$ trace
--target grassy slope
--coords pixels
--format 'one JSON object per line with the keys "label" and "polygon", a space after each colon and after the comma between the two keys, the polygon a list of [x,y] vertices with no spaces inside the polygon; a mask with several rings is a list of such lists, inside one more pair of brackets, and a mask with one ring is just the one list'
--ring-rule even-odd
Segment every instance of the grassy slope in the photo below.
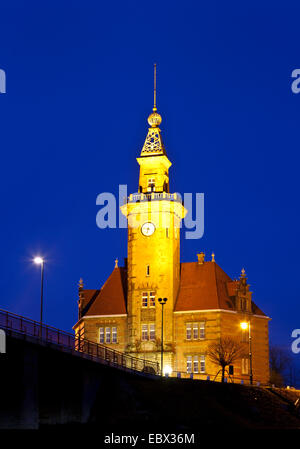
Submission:
{"label": "grassy slope", "polygon": [[110,371],[103,387],[98,391],[96,401],[91,416],[90,422],[97,425],[101,424],[102,429],[109,430],[136,430],[140,432],[157,431],[183,432],[216,429],[232,430],[237,429],[300,429],[300,417],[295,414],[285,400],[264,389],[233,384],[223,384],[211,382],[173,379],[149,379],[141,377],[135,377],[129,374],[114,373]]}

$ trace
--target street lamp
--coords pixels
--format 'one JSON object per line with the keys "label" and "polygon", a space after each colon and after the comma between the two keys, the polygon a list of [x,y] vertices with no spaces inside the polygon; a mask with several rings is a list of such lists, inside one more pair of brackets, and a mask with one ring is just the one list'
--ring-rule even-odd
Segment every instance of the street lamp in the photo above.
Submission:
{"label": "street lamp", "polygon": [[167,377],[172,374],[172,367],[168,365],[167,364],[164,368],[164,373],[166,377]]}
{"label": "street lamp", "polygon": [[250,321],[246,322],[242,322],[240,323],[240,327],[244,330],[250,329],[249,330],[249,352],[250,370],[250,385],[254,384],[253,383],[253,378],[252,359],[252,344],[251,329],[251,325]]}
{"label": "street lamp", "polygon": [[44,274],[44,260],[40,257],[35,257],[34,259],[34,263],[41,266],[41,293],[40,312],[40,320],[41,332],[42,332],[43,314],[43,292]]}
{"label": "street lamp", "polygon": [[163,307],[166,303],[167,302],[167,298],[158,298],[158,302],[161,304],[162,308],[162,317],[161,334],[161,376],[163,376],[163,311],[164,307]]}

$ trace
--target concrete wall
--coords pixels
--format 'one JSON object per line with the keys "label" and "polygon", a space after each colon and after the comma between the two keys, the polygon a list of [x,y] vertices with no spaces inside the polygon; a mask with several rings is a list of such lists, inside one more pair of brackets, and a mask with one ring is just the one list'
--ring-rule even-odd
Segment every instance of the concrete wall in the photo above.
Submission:
{"label": "concrete wall", "polygon": [[288,409],[287,403],[267,390],[260,388],[214,382],[145,377],[113,368],[70,354],[56,350],[49,345],[43,346],[19,339],[7,336],[7,353],[0,356],[0,429],[37,429],[43,426],[68,425],[64,427],[75,432],[93,430],[97,433],[97,444],[101,446],[103,436],[112,432],[122,435],[159,432],[169,433],[198,432],[198,442],[202,441],[199,432],[209,430],[213,432],[217,429],[230,430],[260,428],[299,428],[300,418]]}
{"label": "concrete wall", "polygon": [[63,352],[53,349],[50,345],[42,346],[20,339],[7,336],[7,349],[6,354],[0,354],[0,429],[17,428],[36,429],[42,424],[86,423],[90,416],[90,412],[99,389],[104,388],[112,368]]}

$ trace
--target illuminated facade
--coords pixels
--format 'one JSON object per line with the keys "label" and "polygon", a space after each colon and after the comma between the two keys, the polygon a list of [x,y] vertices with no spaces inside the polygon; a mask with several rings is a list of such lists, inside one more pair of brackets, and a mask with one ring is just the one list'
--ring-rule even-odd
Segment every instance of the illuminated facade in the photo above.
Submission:
{"label": "illuminated facade", "polygon": [[[88,339],[144,359],[160,361],[161,349],[162,308],[157,298],[168,298],[164,310],[164,365],[172,368],[173,372],[192,373],[199,377],[214,376],[219,369],[209,361],[206,355],[209,344],[223,336],[234,336],[247,344],[248,334],[240,328],[240,322],[251,321],[254,381],[268,382],[269,375],[268,317],[253,303],[244,270],[238,280],[232,280],[218,265],[213,258],[207,262],[203,253],[198,254],[196,262],[180,263],[180,223],[187,212],[178,196],[169,192],[169,169],[171,165],[163,145],[160,128],[161,118],[154,103],[153,111],[148,120],[150,127],[138,161],[140,168],[138,193],[130,195],[121,210],[128,220],[128,257],[123,267],[119,267],[117,260],[114,270],[104,285],[98,290],[85,289],[81,280],[79,287],[79,319],[74,328],[75,332]],[[245,357],[234,364],[234,375],[238,378],[249,379],[249,358]]]}

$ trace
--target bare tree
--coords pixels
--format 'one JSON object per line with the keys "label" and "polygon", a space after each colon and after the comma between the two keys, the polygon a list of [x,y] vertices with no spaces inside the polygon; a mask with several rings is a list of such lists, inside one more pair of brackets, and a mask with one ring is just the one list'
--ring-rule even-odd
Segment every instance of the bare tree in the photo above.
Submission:
{"label": "bare tree", "polygon": [[224,382],[225,376],[225,372],[226,366],[233,364],[237,360],[243,357],[247,354],[246,349],[244,345],[238,341],[230,337],[222,337],[219,341],[212,343],[208,348],[207,355],[211,362],[221,367],[222,373],[222,382]]}
{"label": "bare tree", "polygon": [[284,386],[284,381],[285,377],[292,368],[292,360],[291,356],[286,349],[279,346],[270,346],[270,383],[280,387]]}

